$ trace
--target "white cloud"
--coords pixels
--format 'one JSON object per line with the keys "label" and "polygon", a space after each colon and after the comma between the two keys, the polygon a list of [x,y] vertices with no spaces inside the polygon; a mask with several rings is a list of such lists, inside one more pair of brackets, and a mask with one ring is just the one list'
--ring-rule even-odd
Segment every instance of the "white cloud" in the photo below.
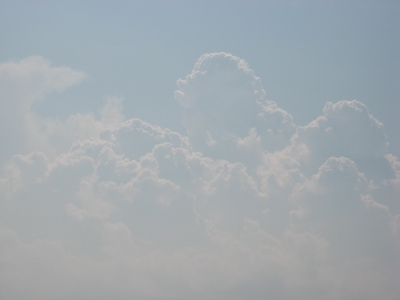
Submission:
{"label": "white cloud", "polygon": [[123,98],[111,97],[106,98],[104,107],[99,110],[100,114],[100,118],[97,118],[93,113],[83,114],[78,113],[70,116],[65,122],[55,119],[40,119],[39,121],[45,132],[46,138],[52,147],[59,153],[68,151],[73,143],[78,140],[83,140],[89,138],[97,138],[101,132],[106,129],[112,129],[118,126],[122,122],[124,121],[124,116],[122,113],[122,104]]}
{"label": "white cloud", "polygon": [[256,129],[263,146],[270,151],[281,149],[287,144],[293,133],[295,128],[291,115],[277,107],[276,103],[264,99],[265,92],[258,77],[244,60],[227,53],[210,53],[200,57],[191,73],[184,79],[179,79],[177,83],[179,90],[175,91],[175,97],[184,109],[183,123],[186,128],[192,145],[198,150],[214,158],[226,158],[229,154],[231,160],[240,161],[248,153],[236,153],[237,143],[251,134],[251,129]]}
{"label": "white cloud", "polygon": [[0,126],[2,142],[1,159],[1,163],[6,159],[10,159],[13,154],[18,153],[28,153],[33,150],[38,150],[42,151],[50,146],[47,142],[46,137],[41,131],[41,123],[31,109],[32,104],[36,102],[43,101],[46,95],[54,91],[61,92],[67,88],[81,82],[86,76],[82,71],[75,71],[67,67],[53,67],[49,61],[39,56],[32,56],[17,62],[13,61],[9,61],[0,65]]}
{"label": "white cloud", "polygon": [[[324,114],[305,127],[295,127],[291,115],[266,99],[260,81],[244,60],[225,53],[203,55],[185,80],[179,80],[175,96],[184,108],[184,123],[188,131],[188,137],[137,119],[124,120],[121,98],[109,98],[99,116],[75,114],[65,122],[35,118],[46,128],[37,132],[55,149],[51,154],[38,150],[27,153],[15,151],[2,157],[5,163],[0,180],[0,298],[37,299],[133,299],[378,299],[395,300],[399,294],[400,246],[400,165],[396,157],[386,152],[386,140],[382,126],[360,101],[342,101],[325,105]],[[48,62],[35,58],[31,67],[51,73],[49,84],[43,83],[41,94],[64,89],[76,81],[66,80],[54,84],[54,74],[75,73],[67,68],[53,68]],[[26,139],[26,134],[20,131],[17,138]],[[19,70],[26,62],[22,61],[14,67]],[[20,108],[21,114],[30,114],[29,110]]]}
{"label": "white cloud", "polygon": [[0,117],[2,145],[1,162],[10,159],[16,153],[26,154],[32,151],[40,151],[54,158],[57,154],[68,151],[74,141],[92,137],[97,137],[101,131],[107,128],[113,128],[120,124],[124,119],[122,112],[122,98],[112,97],[107,97],[104,107],[99,110],[100,118],[96,118],[93,113],[83,114],[78,113],[70,116],[66,121],[49,118],[43,118],[33,111],[31,106],[35,103],[45,101],[47,95],[54,92],[62,92],[66,89],[83,81],[86,77],[85,73],[65,67],[55,67],[47,60],[39,56],[32,56],[18,62],[10,61],[0,65]]}
{"label": "white cloud", "polygon": [[378,161],[386,154],[387,144],[386,137],[383,131],[383,125],[370,114],[366,106],[362,103],[356,100],[350,101],[340,101],[335,104],[328,102],[323,109],[324,116],[319,117],[315,120],[306,126],[297,128],[297,132],[293,137],[293,142],[298,146],[304,144],[308,151],[307,159],[311,162],[309,164],[313,169],[310,171],[315,171],[326,159],[332,156],[338,157],[342,156],[347,157],[364,164],[371,162],[379,165],[385,164],[385,160]]}
{"label": "white cloud", "polygon": [[122,153],[132,159],[138,159],[145,154],[151,151],[155,145],[165,142],[171,143],[177,147],[182,147],[186,148],[190,147],[187,137],[182,137],[179,133],[173,132],[167,128],[165,129],[155,126],[136,118],[134,118],[120,124],[115,128],[109,128],[100,133],[100,137],[116,144],[118,153]]}
{"label": "white cloud", "polygon": [[[10,106],[10,104],[24,109],[29,109],[34,102],[43,100],[44,96],[54,91],[61,92],[67,88],[81,82],[87,76],[82,72],[73,70],[68,67],[53,67],[49,61],[39,56],[31,56],[18,62],[12,61],[5,62],[0,65],[0,77],[2,85],[2,93],[7,97],[2,97],[2,105]],[[9,96],[14,99],[13,103],[10,103]]]}

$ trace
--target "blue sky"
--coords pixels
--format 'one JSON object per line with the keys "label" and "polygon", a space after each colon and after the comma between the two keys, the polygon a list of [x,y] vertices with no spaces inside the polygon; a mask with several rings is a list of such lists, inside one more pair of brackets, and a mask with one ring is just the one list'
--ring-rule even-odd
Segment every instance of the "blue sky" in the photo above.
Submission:
{"label": "blue sky", "polygon": [[[124,107],[126,115],[139,117],[159,125],[182,131],[180,124],[181,110],[172,97],[176,80],[185,76],[191,69],[195,61],[204,53],[225,51],[245,59],[262,80],[267,97],[292,113],[298,124],[305,125],[321,113],[325,102],[356,99],[364,102],[378,119],[383,120],[388,128],[399,128],[395,112],[399,110],[399,17],[399,7],[395,1],[340,1],[336,2],[320,1],[281,2],[275,1],[230,2],[224,1],[198,3],[189,1],[146,1],[90,2],[60,1],[10,2],[2,2],[1,34],[2,46],[0,54],[1,60],[19,59],[32,55],[41,55],[57,65],[65,65],[82,70],[91,78],[81,86],[67,92],[72,95],[52,95],[55,99],[39,109],[43,114],[52,115],[61,111],[71,113],[81,109],[93,110],[104,95],[123,95],[127,100]],[[395,131],[390,131],[393,145],[400,147],[394,136]],[[165,112],[172,117],[166,121]]]}
{"label": "blue sky", "polygon": [[400,120],[400,3],[393,1],[1,1],[0,9],[0,267],[0,299],[242,299],[398,299],[400,277]]}

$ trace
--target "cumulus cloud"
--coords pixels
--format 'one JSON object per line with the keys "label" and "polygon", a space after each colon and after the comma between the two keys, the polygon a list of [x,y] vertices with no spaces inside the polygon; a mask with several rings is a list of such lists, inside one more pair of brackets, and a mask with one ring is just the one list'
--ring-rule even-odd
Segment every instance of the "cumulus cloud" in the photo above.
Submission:
{"label": "cumulus cloud", "polygon": [[179,90],[175,91],[175,97],[184,109],[183,118],[183,123],[187,130],[189,138],[193,146],[200,151],[213,157],[224,158],[230,154],[232,159],[240,160],[240,154],[236,150],[238,142],[243,144],[243,139],[252,135],[260,136],[259,141],[267,150],[275,150],[283,148],[294,132],[295,127],[291,115],[279,107],[272,101],[268,101],[264,98],[265,94],[260,78],[256,76],[245,60],[227,53],[210,53],[200,57],[191,73],[184,79],[178,79],[177,84]]}
{"label": "cumulus cloud", "polygon": [[8,61],[0,65],[0,134],[2,141],[0,160],[1,164],[11,158],[13,154],[18,153],[28,154],[32,151],[40,151],[54,158],[57,154],[68,151],[74,141],[97,136],[103,129],[117,127],[124,119],[122,112],[122,97],[107,97],[103,108],[99,109],[99,118],[94,113],[82,114],[78,113],[70,116],[64,121],[54,118],[41,118],[32,108],[33,104],[45,101],[47,95],[56,92],[62,92],[72,86],[80,83],[87,77],[85,72],[74,70],[68,67],[54,67],[51,62],[39,56],[32,56],[18,61]]}
{"label": "cumulus cloud", "polygon": [[[40,132],[55,152],[13,150],[12,155],[2,154],[4,163],[0,180],[0,297],[24,299],[111,299],[266,299],[397,299],[400,276],[400,162],[388,152],[382,123],[374,118],[363,103],[353,100],[326,104],[322,116],[303,127],[296,126],[290,114],[279,107],[277,103],[267,100],[259,79],[244,60],[227,53],[203,54],[188,77],[179,80],[175,97],[183,109],[183,120],[188,137],[136,118],[124,120],[121,98],[109,98],[97,117],[93,114],[71,116],[66,122],[36,118],[47,125]],[[81,80],[80,73],[66,68],[56,68],[44,59],[29,58],[33,70],[44,69],[49,83],[40,72],[32,76],[42,83],[41,97],[54,90],[61,90]],[[61,74],[76,78],[54,83]],[[18,63],[6,63],[18,69],[27,64],[25,60]],[[29,109],[20,109],[21,114],[30,114]],[[25,133],[19,132],[19,138],[26,139]],[[23,80],[16,78],[16,83],[23,85]],[[15,92],[12,97],[23,97]],[[7,76],[13,79],[11,70]]]}
{"label": "cumulus cloud", "polygon": [[[313,171],[327,159],[332,156],[338,157],[342,156],[350,158],[359,162],[364,171],[372,173],[372,177],[377,172],[376,168],[380,168],[379,176],[390,176],[392,172],[391,168],[384,158],[387,147],[387,143],[386,136],[383,131],[383,125],[370,114],[366,106],[362,102],[355,100],[350,101],[340,101],[335,104],[328,102],[323,109],[324,115],[318,118],[306,126],[297,128],[297,132],[293,137],[293,142],[299,146],[304,145],[307,150],[307,156],[304,158],[314,162],[310,164],[314,167]],[[372,168],[376,170],[367,170]]]}
{"label": "cumulus cloud", "polygon": [[[314,175],[302,185],[296,187],[293,196],[300,205],[300,210],[291,212],[295,223],[303,223],[310,228],[309,231],[320,231],[327,235],[332,244],[336,243],[340,247],[345,246],[344,254],[361,256],[363,252],[371,251],[382,255],[392,261],[396,255],[394,245],[388,245],[379,239],[385,239],[387,235],[391,235],[390,224],[392,218],[387,207],[378,203],[368,194],[367,181],[364,175],[359,172],[354,162],[345,157],[337,158],[331,157],[319,169],[318,173]],[[394,242],[394,239],[388,238],[388,242]],[[381,247],[380,251],[373,250],[377,247]],[[354,247],[354,254],[350,249]],[[392,252],[389,256],[386,252]]]}

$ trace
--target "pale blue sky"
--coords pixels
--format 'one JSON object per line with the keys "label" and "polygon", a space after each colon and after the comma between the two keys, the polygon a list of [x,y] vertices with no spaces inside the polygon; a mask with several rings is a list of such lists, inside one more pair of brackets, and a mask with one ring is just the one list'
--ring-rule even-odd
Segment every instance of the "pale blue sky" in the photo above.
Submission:
{"label": "pale blue sky", "polygon": [[326,101],[350,100],[357,99],[366,104],[373,115],[383,122],[390,137],[393,151],[399,154],[400,143],[397,132],[400,128],[397,114],[400,110],[400,17],[400,4],[396,1],[207,1],[199,3],[194,1],[21,1],[2,1],[0,34],[1,44],[0,61],[23,58],[32,55],[40,55],[49,60],[55,65],[64,65],[84,71],[90,78],[86,82],[60,95],[55,94],[36,110],[44,115],[64,117],[76,111],[95,110],[104,95],[123,95],[126,100],[124,104],[125,114],[130,117],[139,117],[150,122],[183,132],[180,122],[182,111],[172,96],[178,79],[189,73],[198,57],[205,53],[224,51],[245,59],[262,81],[267,98],[275,101],[294,116],[295,123],[303,126],[320,114]]}

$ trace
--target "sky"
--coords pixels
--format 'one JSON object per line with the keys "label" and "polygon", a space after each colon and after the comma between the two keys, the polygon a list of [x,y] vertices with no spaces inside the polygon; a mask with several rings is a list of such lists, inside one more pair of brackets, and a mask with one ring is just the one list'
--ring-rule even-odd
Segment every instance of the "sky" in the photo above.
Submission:
{"label": "sky", "polygon": [[131,299],[159,300],[170,299],[301,299],[370,299],[397,300],[400,292],[400,105],[400,2],[380,1],[0,1],[0,299],[76,299],[80,300]]}

